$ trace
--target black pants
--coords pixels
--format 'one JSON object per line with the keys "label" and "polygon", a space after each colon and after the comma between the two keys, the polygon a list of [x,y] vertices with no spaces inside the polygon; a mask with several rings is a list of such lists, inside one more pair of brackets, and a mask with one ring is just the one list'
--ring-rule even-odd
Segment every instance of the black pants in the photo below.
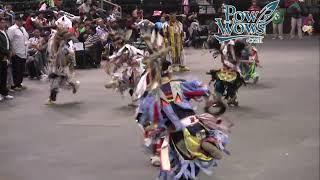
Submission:
{"label": "black pants", "polygon": [[8,95],[7,82],[7,72],[8,66],[6,61],[0,60],[0,95],[6,96]]}
{"label": "black pants", "polygon": [[237,79],[232,82],[223,81],[219,79],[216,80],[215,87],[215,91],[221,94],[223,96],[224,94],[226,99],[230,98],[234,98],[236,95],[239,88],[244,84],[242,79],[238,73],[237,78]]}
{"label": "black pants", "polygon": [[99,42],[95,44],[91,47],[87,49],[86,50],[87,57],[90,59],[88,60],[90,65],[94,67],[100,67],[102,51],[102,44]]}
{"label": "black pants", "polygon": [[26,63],[26,59],[21,58],[17,56],[13,56],[15,57],[12,57],[12,72],[14,84],[14,87],[21,87],[22,85],[25,69]]}
{"label": "black pants", "polygon": [[41,74],[41,73],[38,61],[39,59],[36,60],[33,56],[32,58],[34,59],[26,63],[28,74],[29,72],[29,77],[32,78],[39,78]]}
{"label": "black pants", "polygon": [[88,66],[86,60],[86,54],[84,50],[80,50],[82,51],[75,51],[76,64],[77,68],[83,69],[87,67]]}

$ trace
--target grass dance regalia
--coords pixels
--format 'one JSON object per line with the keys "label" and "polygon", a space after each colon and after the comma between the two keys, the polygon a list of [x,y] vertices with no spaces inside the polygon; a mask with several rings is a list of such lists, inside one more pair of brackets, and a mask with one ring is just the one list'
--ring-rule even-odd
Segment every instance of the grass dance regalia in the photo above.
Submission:
{"label": "grass dance regalia", "polygon": [[259,80],[260,76],[258,72],[257,71],[257,67],[262,67],[258,56],[258,51],[256,47],[248,43],[247,44],[244,38],[241,42],[244,43],[245,47],[241,52],[241,57],[240,64],[241,74],[244,79],[246,83],[253,82],[253,84],[257,84]]}
{"label": "grass dance regalia", "polygon": [[240,41],[236,41],[231,40],[231,41],[220,44],[216,38],[212,37],[207,41],[207,47],[213,51],[213,56],[215,60],[220,54],[223,67],[217,70],[214,69],[207,73],[207,74],[211,75],[212,79],[209,84],[214,81],[214,92],[215,98],[220,102],[224,96],[227,101],[228,105],[238,106],[237,93],[239,89],[245,82],[240,70],[241,58],[241,52],[245,49],[245,44]]}
{"label": "grass dance regalia", "polygon": [[152,53],[157,52],[163,45],[163,37],[157,32],[153,31],[150,36],[147,32],[144,36],[140,36],[146,45],[146,49],[144,50],[139,49],[132,45],[128,44],[123,45],[123,40],[121,39],[116,42],[117,45],[121,47],[115,54],[109,57],[107,62],[105,66],[105,70],[107,74],[111,76],[112,80],[104,86],[107,88],[111,88],[116,89],[122,94],[129,89],[129,93],[132,99],[132,103],[128,105],[134,105],[144,92],[146,87],[140,85],[143,81],[139,80],[145,77],[146,72],[145,67],[146,62],[145,59],[147,57]]}
{"label": "grass dance regalia", "polygon": [[171,79],[170,63],[164,58],[168,51],[166,50],[161,50],[156,53],[151,55],[147,60],[148,64],[146,72],[140,82],[144,82],[146,88],[144,93],[140,98],[140,104],[137,110],[137,121],[144,131],[145,137],[145,144],[152,152],[152,165],[160,165],[160,171],[158,179],[165,180],[180,180],[195,179],[201,170],[210,175],[212,167],[216,166],[217,160],[221,159],[224,153],[230,154],[225,147],[229,140],[230,129],[233,125],[231,122],[219,117],[224,111],[224,107],[221,107],[221,111],[214,115],[208,113],[202,114],[198,114],[194,111],[190,101],[193,99],[205,98],[206,108],[212,105],[210,100],[208,100],[209,95],[209,91],[200,81],[193,81],[177,80]]}
{"label": "grass dance regalia", "polygon": [[66,30],[61,28],[57,30],[50,39],[48,47],[49,53],[49,63],[46,71],[48,76],[49,81],[51,82],[50,87],[50,96],[47,104],[49,105],[55,102],[60,88],[71,89],[74,94],[76,93],[79,87],[79,82],[74,79],[75,74],[74,70],[75,64],[75,55],[73,50],[68,42],[71,38],[71,34]]}
{"label": "grass dance regalia", "polygon": [[132,45],[128,44],[125,44],[113,55],[109,57],[106,63],[105,70],[107,74],[111,76],[112,80],[104,86],[107,88],[111,88],[116,89],[123,95],[125,91],[129,89],[129,93],[131,96],[133,101],[135,100],[134,93],[136,87],[144,70],[144,66],[142,62],[145,54],[143,50],[138,49]]}

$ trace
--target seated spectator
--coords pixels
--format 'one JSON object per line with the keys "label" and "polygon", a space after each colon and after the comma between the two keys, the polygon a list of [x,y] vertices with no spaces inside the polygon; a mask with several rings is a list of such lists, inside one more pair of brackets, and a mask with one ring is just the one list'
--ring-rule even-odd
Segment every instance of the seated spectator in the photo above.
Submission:
{"label": "seated spectator", "polygon": [[84,33],[86,31],[85,24],[82,22],[80,22],[78,26],[79,33]]}
{"label": "seated spectator", "polygon": [[14,23],[15,19],[15,14],[12,10],[12,6],[11,5],[7,5],[5,6],[0,8],[0,15],[2,18],[9,19],[8,24],[9,22],[9,26],[10,26]]}
{"label": "seated spectator", "polygon": [[44,16],[44,14],[41,10],[38,15],[34,20],[33,22],[34,26],[38,29],[42,29],[48,25],[48,21]]}
{"label": "seated spectator", "polygon": [[42,75],[43,73],[44,75],[45,69],[46,65],[47,67],[48,59],[48,52],[47,50],[48,44],[50,37],[51,33],[50,31],[46,31],[42,33],[41,36],[38,49],[39,51],[39,57],[40,55],[39,63],[39,67]]}
{"label": "seated spectator", "polygon": [[79,34],[80,32],[78,39],[80,42],[85,42],[85,41],[87,38],[89,34],[87,33],[89,33],[90,25],[85,25],[85,23],[80,23],[79,28]]}
{"label": "seated spectator", "polygon": [[96,19],[100,18],[100,17],[95,8],[91,8],[87,16],[87,18],[95,20]]}
{"label": "seated spectator", "polygon": [[95,26],[91,26],[88,30],[89,35],[84,43],[85,50],[87,55],[88,55],[90,63],[94,68],[100,67],[101,58],[102,50],[102,45],[100,37],[97,35]]}
{"label": "seated spectator", "polygon": [[72,23],[72,27],[68,30],[74,37],[79,38],[80,33],[79,30],[79,22],[75,20],[73,20]]}
{"label": "seated spectator", "polygon": [[29,40],[29,51],[37,51],[38,46],[40,39],[40,31],[39,29],[35,29],[32,34],[33,34],[33,38],[32,36]]}
{"label": "seated spectator", "polygon": [[12,9],[12,6],[9,4],[5,6],[5,12],[9,13],[11,16],[12,14],[11,19],[11,23],[12,21],[12,24],[15,19],[15,13]]}
{"label": "seated spectator", "polygon": [[313,18],[313,16],[314,15],[310,14],[305,18],[304,17],[302,30],[309,35],[312,35],[313,33],[313,28],[315,27],[313,27],[315,22]]}
{"label": "seated spectator", "polygon": [[91,8],[91,0],[84,0],[84,3],[81,5],[80,5],[78,9],[79,9],[79,14],[85,14],[89,13],[89,12]]}
{"label": "seated spectator", "polygon": [[137,38],[139,33],[137,27],[135,26],[135,22],[139,19],[137,18],[127,17],[126,27],[126,31],[125,40],[128,41],[130,40],[135,41]]}
{"label": "seated spectator", "polygon": [[313,26],[315,22],[315,21],[312,14],[310,12],[309,14],[304,20],[303,24],[309,26]]}
{"label": "seated spectator", "polygon": [[34,22],[36,18],[36,15],[33,13],[31,13],[27,18],[24,26],[26,30],[28,33],[32,33],[34,31],[35,27]]}
{"label": "seated spectator", "polygon": [[[57,25],[55,23],[56,21],[54,13],[51,14],[50,13],[47,17],[48,23],[48,27],[53,28]],[[51,29],[46,29],[46,31],[49,31]]]}
{"label": "seated spectator", "polygon": [[103,19],[99,18],[97,21],[97,25],[98,25],[96,28],[97,35],[98,35],[103,42],[107,40],[108,34],[108,30],[105,23],[104,23]]}
{"label": "seated spectator", "polygon": [[88,33],[88,37],[87,37],[85,42],[84,43],[86,49],[90,48],[98,42],[102,41],[100,39],[100,38],[97,34],[96,27],[92,25],[93,26],[91,26],[87,29]]}
{"label": "seated spectator", "polygon": [[112,14],[114,18],[119,19],[121,16],[121,12],[119,11],[119,7],[115,6],[116,7],[113,7],[111,14]]}
{"label": "seated spectator", "polygon": [[33,37],[29,39],[28,54],[27,63],[27,69],[29,74],[29,78],[32,79],[40,79],[41,71],[39,66],[40,52],[40,33],[39,29],[35,29],[33,33]]}

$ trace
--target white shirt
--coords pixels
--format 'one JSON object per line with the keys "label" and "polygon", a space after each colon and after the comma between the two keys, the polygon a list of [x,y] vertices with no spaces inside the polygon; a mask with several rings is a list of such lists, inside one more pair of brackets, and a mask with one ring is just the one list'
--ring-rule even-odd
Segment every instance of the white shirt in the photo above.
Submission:
{"label": "white shirt", "polygon": [[7,49],[8,51],[10,47],[9,40],[9,39],[5,31],[1,30],[0,29],[1,34],[2,32],[6,38],[7,45]]}
{"label": "white shirt", "polygon": [[12,49],[15,53],[15,54],[21,58],[26,59],[27,57],[28,42],[29,36],[24,27],[20,27],[20,28],[15,24],[8,29],[8,35],[11,42],[12,48]]}
{"label": "white shirt", "polygon": [[[38,45],[40,42],[40,38],[33,37],[29,39],[29,45]],[[30,50],[37,50],[35,48],[31,48],[29,47]]]}
{"label": "white shirt", "polygon": [[34,37],[30,38],[29,41],[30,45],[37,45],[39,42],[40,38]]}

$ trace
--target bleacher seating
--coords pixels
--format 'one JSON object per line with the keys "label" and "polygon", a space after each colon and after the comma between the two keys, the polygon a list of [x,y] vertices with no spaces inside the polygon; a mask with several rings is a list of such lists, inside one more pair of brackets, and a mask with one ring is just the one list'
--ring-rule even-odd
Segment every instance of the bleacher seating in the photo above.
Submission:
{"label": "bleacher seating", "polygon": [[22,13],[30,11],[35,11],[40,8],[38,7],[39,1],[37,0],[14,0],[16,1],[8,0],[2,0],[2,3],[7,4],[13,5],[12,6],[14,11],[18,13]]}

